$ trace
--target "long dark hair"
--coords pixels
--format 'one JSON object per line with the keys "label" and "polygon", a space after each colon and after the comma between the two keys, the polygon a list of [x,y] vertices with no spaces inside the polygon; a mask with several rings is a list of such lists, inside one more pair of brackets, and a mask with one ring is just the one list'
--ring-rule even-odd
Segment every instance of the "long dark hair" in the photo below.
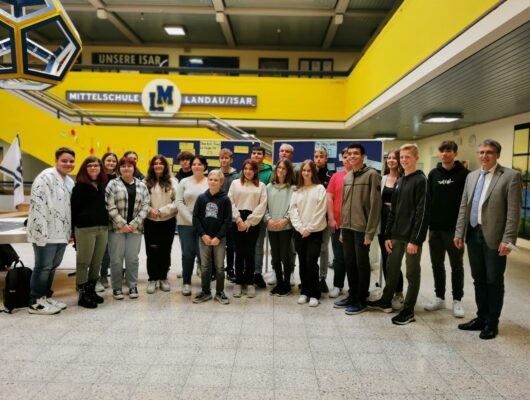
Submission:
{"label": "long dark hair", "polygon": [[[104,188],[106,184],[108,179],[106,174],[104,170],[103,164],[100,159],[94,156],[89,156],[84,160],[79,169],[78,173],[76,177],[76,182],[84,184],[91,184],[95,182],[98,188],[99,189]],[[87,167],[89,163],[98,163],[100,167],[100,171],[96,180],[94,182],[90,177],[88,173],[88,169]]]}
{"label": "long dark hair", "polygon": [[317,185],[321,183],[320,182],[318,178],[318,172],[316,166],[316,165],[313,160],[308,159],[304,161],[303,161],[300,167],[297,184],[297,189],[299,189],[304,186],[304,181],[302,173],[303,168],[307,165],[310,167],[312,176],[311,175],[311,179],[312,183]]}
{"label": "long dark hair", "polygon": [[248,159],[243,162],[241,170],[241,174],[240,178],[241,184],[245,184],[246,178],[244,174],[244,169],[246,165],[250,165],[254,173],[254,175],[252,181],[257,188],[259,185],[259,171],[258,166],[256,162],[250,159]]}
{"label": "long dark hair", "polygon": [[402,167],[400,163],[400,148],[390,150],[387,154],[387,157],[385,158],[384,169],[383,175],[388,175],[390,172],[387,161],[390,154],[394,154],[397,160],[398,166],[398,174],[401,178],[404,172]]}
{"label": "long dark hair", "polygon": [[[162,155],[158,154],[153,157],[149,163],[149,167],[145,181],[147,187],[150,190],[158,183],[165,192],[171,190],[171,178],[169,168],[169,164],[166,158]],[[161,176],[157,177],[154,169],[154,165],[159,159],[165,167]]]}
{"label": "long dark hair", "polygon": [[277,174],[277,169],[280,164],[283,164],[287,170],[284,183],[288,185],[292,185],[296,183],[296,179],[293,165],[291,161],[285,158],[284,159],[280,159],[277,163],[274,169],[273,174],[271,178],[271,183],[276,184],[280,183],[279,182]]}
{"label": "long dark hair", "polygon": [[118,161],[118,157],[115,153],[111,152],[107,152],[102,156],[101,160],[103,164],[104,172],[106,172],[105,169],[105,160],[109,157],[114,157],[116,161],[116,165],[114,169],[115,170],[110,173],[113,174],[117,174]]}

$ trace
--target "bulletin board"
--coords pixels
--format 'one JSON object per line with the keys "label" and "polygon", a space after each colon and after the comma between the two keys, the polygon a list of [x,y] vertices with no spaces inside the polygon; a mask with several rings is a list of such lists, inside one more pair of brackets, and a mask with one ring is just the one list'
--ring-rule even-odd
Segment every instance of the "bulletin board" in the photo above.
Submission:
{"label": "bulletin board", "polygon": [[365,163],[370,167],[380,171],[382,167],[383,155],[383,143],[379,140],[375,140],[331,139],[329,140],[291,140],[273,141],[273,159],[275,164],[278,159],[280,146],[284,143],[292,145],[294,149],[293,161],[296,166],[300,165],[305,159],[313,159],[315,149],[323,147],[327,150],[328,156],[328,169],[332,172],[343,170],[342,157],[342,150],[353,143],[361,143],[365,149],[366,155]]}
{"label": "bulletin board", "polygon": [[158,154],[164,155],[168,160],[171,165],[171,169],[175,174],[180,168],[177,159],[177,155],[182,151],[188,151],[194,154],[199,154],[205,157],[208,162],[208,169],[212,170],[219,167],[219,153],[222,148],[227,148],[233,152],[233,162],[232,167],[239,171],[244,161],[249,158],[251,154],[251,150],[254,145],[259,146],[260,142],[250,141],[218,140],[173,139],[160,139],[158,142]]}

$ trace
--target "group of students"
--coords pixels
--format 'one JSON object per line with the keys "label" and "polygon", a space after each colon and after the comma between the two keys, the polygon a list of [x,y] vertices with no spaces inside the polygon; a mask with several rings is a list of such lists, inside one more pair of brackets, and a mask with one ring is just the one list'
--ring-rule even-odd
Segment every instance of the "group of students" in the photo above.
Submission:
{"label": "group of students", "polygon": [[[56,151],[56,166],[40,173],[32,187],[28,225],[28,241],[34,244],[35,267],[31,282],[30,314],[56,314],[67,306],[53,297],[51,288],[55,270],[61,261],[68,242],[74,241],[77,249],[76,280],[80,306],[94,308],[105,300],[96,293],[108,286],[107,274],[110,267],[113,298],[124,299],[122,284],[125,275],[130,299],[138,298],[137,279],[142,233],[145,240],[148,277],[147,293],[171,290],[167,276],[171,265],[171,248],[177,228],[182,256],[183,296],[191,296],[191,280],[196,258],[200,259],[201,290],[192,301],[196,304],[212,299],[211,280],[216,279],[215,300],[228,305],[229,300],[224,291],[225,259],[229,278],[234,281],[233,297],[256,297],[255,285],[262,286],[263,240],[268,233],[275,277],[270,295],[285,296],[290,295],[294,266],[293,247],[297,253],[301,283],[298,303],[316,307],[324,289],[328,260],[328,242],[331,237],[335,275],[329,297],[341,295],[346,276],[349,288],[348,296],[334,303],[334,308],[345,308],[346,314],[355,315],[372,308],[387,312],[400,311],[391,321],[399,326],[414,321],[414,310],[420,286],[420,262],[422,246],[430,227],[429,245],[435,280],[435,298],[424,309],[431,311],[445,307],[445,252],[449,254],[452,271],[454,317],[463,317],[463,246],[454,246],[453,240],[468,170],[456,159],[458,147],[453,141],[445,141],[439,147],[441,162],[427,177],[415,165],[419,158],[417,146],[409,143],[389,152],[385,162],[384,175],[365,165],[365,149],[361,143],[353,143],[342,151],[343,168],[332,175],[327,169],[327,154],[324,148],[315,149],[314,160],[305,160],[296,169],[292,161],[294,150],[290,144],[281,144],[278,163],[273,167],[264,163],[265,149],[253,147],[250,159],[245,160],[239,173],[231,166],[233,159],[230,149],[222,149],[219,155],[220,168],[208,172],[207,160],[202,156],[184,152],[178,154],[181,170],[173,178],[167,159],[161,155],[153,156],[145,178],[137,168],[137,154],[131,151],[119,159],[114,153],[107,153],[100,159],[92,155],[84,160],[74,181],[67,175],[74,169],[75,153],[67,147]],[[371,271],[369,249],[377,234],[382,252],[381,264],[386,282],[382,297],[376,301],[368,301]],[[403,255],[406,259],[407,294],[404,298],[401,266]]]}

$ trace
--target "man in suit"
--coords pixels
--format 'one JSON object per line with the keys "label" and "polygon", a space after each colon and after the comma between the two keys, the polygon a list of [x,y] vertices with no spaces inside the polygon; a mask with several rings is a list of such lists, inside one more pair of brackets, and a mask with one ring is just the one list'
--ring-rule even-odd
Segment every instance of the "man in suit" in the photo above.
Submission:
{"label": "man in suit", "polygon": [[506,266],[506,257],[516,243],[522,199],[522,181],[519,173],[509,168],[504,167],[497,163],[502,147],[496,140],[488,139],[480,143],[477,153],[481,168],[470,173],[467,177],[456,227],[454,242],[458,248],[464,248],[463,239],[467,242],[468,253],[475,290],[475,299],[477,306],[477,317],[469,322],[458,325],[458,329],[465,330],[480,331],[480,339],[494,339],[498,333],[498,324],[503,304],[504,290],[504,273]]}

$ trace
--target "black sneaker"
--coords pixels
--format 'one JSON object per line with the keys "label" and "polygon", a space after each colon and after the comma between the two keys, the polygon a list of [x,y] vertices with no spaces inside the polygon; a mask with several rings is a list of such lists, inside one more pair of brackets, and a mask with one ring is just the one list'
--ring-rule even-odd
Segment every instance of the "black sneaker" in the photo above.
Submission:
{"label": "black sneaker", "polygon": [[391,304],[386,304],[381,301],[382,300],[379,300],[375,301],[367,301],[367,304],[368,308],[377,310],[382,311],[386,313],[390,313],[392,312],[392,308]]}
{"label": "black sneaker", "polygon": [[122,289],[116,289],[118,290],[113,290],[113,298],[117,300],[123,300],[124,298],[123,292]]}
{"label": "black sneaker", "polygon": [[320,281],[320,289],[322,293],[328,293],[329,291],[325,278],[322,278]]}
{"label": "black sneaker", "polygon": [[414,313],[408,310],[403,309],[398,315],[392,318],[392,323],[398,325],[405,325],[415,321]]}
{"label": "black sneaker", "polygon": [[340,309],[342,308],[346,308],[353,305],[353,304],[349,298],[350,297],[346,297],[346,298],[339,300],[335,302],[333,307],[336,308]]}
{"label": "black sneaker", "polygon": [[215,300],[219,302],[221,304],[225,305],[229,304],[229,300],[225,294],[224,292],[219,292],[221,293],[216,293],[215,298]]}
{"label": "black sneaker", "polygon": [[211,300],[212,298],[211,291],[210,293],[206,293],[202,291],[193,299],[193,303],[197,304]]}
{"label": "black sneaker", "polygon": [[264,280],[262,275],[258,273],[257,272],[254,276],[254,282],[257,287],[262,289],[265,288],[266,288],[266,284]]}
{"label": "black sneaker", "polygon": [[285,297],[290,295],[291,294],[291,290],[290,285],[285,286],[287,287],[281,288],[280,288],[276,294],[276,296],[281,297]]}
{"label": "black sneaker", "polygon": [[138,298],[138,291],[136,286],[129,289],[129,297],[130,299],[134,299]]}
{"label": "black sneaker", "polygon": [[278,286],[276,286],[270,291],[270,295],[273,296],[278,295],[279,290],[280,292],[280,287]]}

